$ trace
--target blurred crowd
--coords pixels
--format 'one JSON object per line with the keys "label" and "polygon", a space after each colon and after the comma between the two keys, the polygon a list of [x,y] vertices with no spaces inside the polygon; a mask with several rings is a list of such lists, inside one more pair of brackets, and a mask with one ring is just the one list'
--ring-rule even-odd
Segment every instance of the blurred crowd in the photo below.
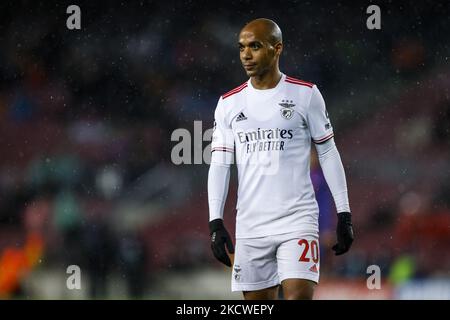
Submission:
{"label": "blurred crowd", "polygon": [[[174,166],[171,161],[171,134],[177,127],[192,130],[194,120],[202,120],[204,130],[211,126],[218,96],[247,80],[238,60],[237,33],[247,21],[259,17],[273,18],[283,30],[284,52],[281,62],[282,71],[289,75],[316,83],[324,94],[336,133],[336,140],[346,168],[357,240],[352,251],[341,260],[332,259],[329,248],[334,240],[334,207],[319,167],[313,164],[312,177],[321,207],[322,269],[323,276],[354,277],[364,275],[367,264],[379,264],[394,284],[413,277],[449,276],[450,258],[447,248],[450,239],[450,168],[449,141],[450,107],[448,58],[450,41],[442,35],[449,26],[448,10],[442,5],[424,2],[405,6],[382,6],[382,31],[367,31],[365,7],[342,3],[329,4],[290,2],[278,4],[266,0],[224,3],[155,1],[103,7],[81,3],[82,30],[67,30],[65,5],[21,2],[1,3],[0,62],[0,298],[22,296],[22,280],[36,268],[82,266],[90,275],[91,298],[105,297],[110,274],[118,272],[127,283],[130,297],[141,298],[151,286],[150,275],[156,270],[184,270],[202,267],[220,267],[209,251],[206,194],[206,165]],[[191,184],[173,177],[182,170]],[[342,110],[336,101],[350,101],[349,108]],[[386,88],[397,88],[389,97],[384,96]],[[229,212],[233,209],[233,190],[231,186]],[[233,211],[225,215],[232,220]]]}

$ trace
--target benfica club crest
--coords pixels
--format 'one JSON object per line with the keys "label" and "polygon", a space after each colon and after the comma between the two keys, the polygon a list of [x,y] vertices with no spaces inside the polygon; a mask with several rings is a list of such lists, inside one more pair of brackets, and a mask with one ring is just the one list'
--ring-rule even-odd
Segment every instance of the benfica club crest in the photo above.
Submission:
{"label": "benfica club crest", "polygon": [[294,109],[292,108],[296,105],[292,103],[294,101],[290,100],[282,100],[282,102],[278,104],[283,108],[280,109],[281,115],[284,118],[288,120],[291,119],[294,113]]}

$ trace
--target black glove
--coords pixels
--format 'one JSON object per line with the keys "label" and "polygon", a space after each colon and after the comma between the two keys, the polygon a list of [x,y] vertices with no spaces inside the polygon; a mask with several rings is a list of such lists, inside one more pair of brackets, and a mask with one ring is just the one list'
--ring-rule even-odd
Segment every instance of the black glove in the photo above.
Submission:
{"label": "black glove", "polygon": [[335,256],[346,253],[350,248],[354,239],[352,224],[351,219],[351,212],[342,212],[338,214],[338,220],[336,234],[337,232],[337,243],[332,248],[335,252]]}
{"label": "black glove", "polygon": [[231,262],[229,257],[225,249],[225,244],[230,254],[234,254],[234,249],[233,244],[231,238],[229,234],[225,228],[222,219],[216,219],[209,222],[209,226],[211,238],[211,248],[215,257],[221,262],[227,266],[231,267]]}

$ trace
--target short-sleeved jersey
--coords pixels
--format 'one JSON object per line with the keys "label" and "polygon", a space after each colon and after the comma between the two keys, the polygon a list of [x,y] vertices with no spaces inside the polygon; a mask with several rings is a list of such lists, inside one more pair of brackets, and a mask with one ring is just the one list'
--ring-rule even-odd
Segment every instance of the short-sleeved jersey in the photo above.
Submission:
{"label": "short-sleeved jersey", "polygon": [[318,217],[319,211],[310,176],[310,162],[311,142],[322,143],[333,137],[333,131],[323,99],[316,85],[289,77],[283,74],[275,88],[264,90],[255,89],[249,80],[240,86],[221,96],[215,111],[215,120],[212,144],[212,163],[231,164],[235,158],[238,171],[238,192],[236,226],[236,238],[248,238],[279,234],[296,231],[318,232]]}

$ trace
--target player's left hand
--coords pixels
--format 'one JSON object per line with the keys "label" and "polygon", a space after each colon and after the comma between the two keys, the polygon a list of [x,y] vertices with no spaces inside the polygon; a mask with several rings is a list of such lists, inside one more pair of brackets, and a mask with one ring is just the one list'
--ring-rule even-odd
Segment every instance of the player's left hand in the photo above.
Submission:
{"label": "player's left hand", "polygon": [[337,233],[337,243],[331,249],[335,251],[335,255],[341,255],[347,252],[350,248],[354,239],[354,235],[353,230],[351,219],[351,212],[339,212],[338,215],[338,221],[336,233]]}

